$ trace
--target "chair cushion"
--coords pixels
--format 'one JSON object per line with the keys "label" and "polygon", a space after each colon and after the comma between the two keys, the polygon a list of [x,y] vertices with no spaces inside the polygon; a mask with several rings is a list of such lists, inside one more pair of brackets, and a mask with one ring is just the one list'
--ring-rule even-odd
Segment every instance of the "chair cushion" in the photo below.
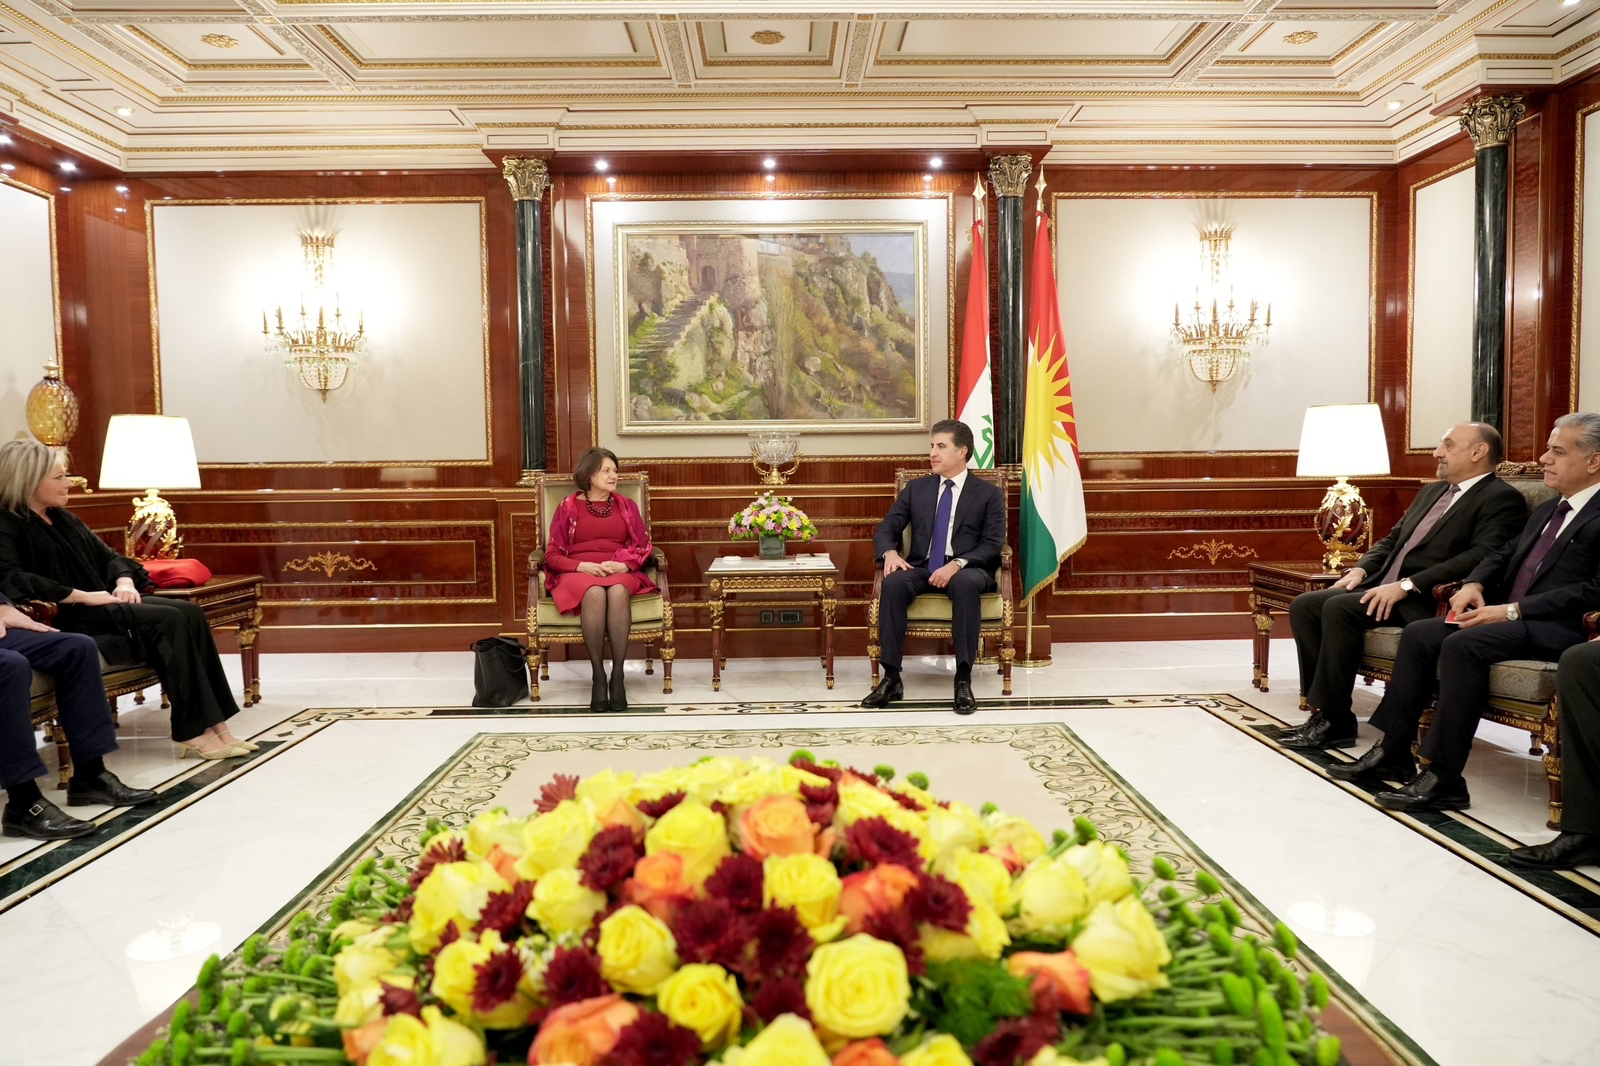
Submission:
{"label": "chair cushion", "polygon": [[1368,630],[1364,636],[1363,653],[1364,657],[1379,659],[1392,662],[1396,656],[1400,638],[1403,631],[1400,627],[1386,627]]}
{"label": "chair cushion", "polygon": [[[1537,660],[1507,660],[1491,666],[1489,680],[1491,702],[1497,707],[1542,720],[1548,701],[1556,692],[1557,663]],[[1528,704],[1525,708],[1514,704]]]}
{"label": "chair cushion", "polygon": [[[631,625],[660,624],[664,618],[662,595],[658,592],[633,596],[631,603]],[[537,610],[537,625],[542,630],[579,630],[581,626],[579,614],[565,615],[560,614],[553,600],[547,596],[539,600]]]}
{"label": "chair cushion", "polygon": [[[54,679],[48,674],[36,670],[31,673],[30,692],[30,697],[38,697],[53,692],[54,686]],[[99,657],[103,676],[116,670],[121,671],[121,667],[113,668],[103,654]]]}
{"label": "chair cushion", "polygon": [[[934,593],[916,596],[908,607],[907,620],[913,623],[943,622],[948,623],[952,620],[952,601],[945,595]],[[981,600],[981,621],[998,623],[1002,617],[1003,600],[999,592],[984,594]]]}

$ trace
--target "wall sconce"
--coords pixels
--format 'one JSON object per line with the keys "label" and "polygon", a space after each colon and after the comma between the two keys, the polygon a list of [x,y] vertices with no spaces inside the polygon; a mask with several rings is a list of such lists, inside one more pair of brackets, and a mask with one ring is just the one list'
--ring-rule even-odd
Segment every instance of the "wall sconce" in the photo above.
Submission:
{"label": "wall sconce", "polygon": [[1267,305],[1264,321],[1258,321],[1258,303],[1250,299],[1248,317],[1244,316],[1235,298],[1230,274],[1231,244],[1234,228],[1231,224],[1210,224],[1201,228],[1202,266],[1206,278],[1204,299],[1200,287],[1196,286],[1195,302],[1189,320],[1183,321],[1178,303],[1174,304],[1173,339],[1182,348],[1192,373],[1215,393],[1219,384],[1231,378],[1240,363],[1248,358],[1250,347],[1266,347],[1271,323],[1271,304]]}
{"label": "wall sconce", "polygon": [[328,294],[332,286],[335,235],[303,230],[299,235],[303,251],[306,279],[312,290],[311,311],[302,293],[298,324],[286,324],[282,306],[277,307],[275,325],[269,322],[268,313],[263,312],[262,327],[267,355],[284,359],[286,366],[297,371],[300,381],[308,388],[318,392],[325,404],[328,392],[343,386],[357,359],[369,355],[369,342],[364,330],[364,313],[358,314],[358,327],[353,333],[344,326],[338,293],[332,293],[330,315]]}

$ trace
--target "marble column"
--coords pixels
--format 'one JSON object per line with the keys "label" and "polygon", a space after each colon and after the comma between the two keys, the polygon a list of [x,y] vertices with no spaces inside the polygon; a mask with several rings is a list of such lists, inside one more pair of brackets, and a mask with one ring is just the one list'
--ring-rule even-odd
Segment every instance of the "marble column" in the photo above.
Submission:
{"label": "marble column", "polygon": [[1526,109],[1520,96],[1479,97],[1468,104],[1461,117],[1461,126],[1471,135],[1476,151],[1475,180],[1475,243],[1474,316],[1471,409],[1472,419],[1492,425],[1504,432],[1504,392],[1506,353],[1507,224],[1509,200],[1509,140]]}
{"label": "marble column", "polygon": [[997,197],[999,306],[999,332],[994,379],[997,383],[998,403],[995,466],[1017,465],[1021,460],[1024,402],[1024,375],[1027,339],[1024,304],[1023,221],[1023,200],[1032,166],[1031,155],[1019,154],[991,157],[988,175]]}
{"label": "marble column", "polygon": [[521,409],[521,439],[522,473],[518,485],[532,485],[534,474],[547,468],[546,442],[545,345],[543,326],[545,278],[541,230],[541,201],[550,184],[548,168],[543,159],[512,157],[503,160],[503,174],[516,203],[515,251],[517,268],[519,378]]}

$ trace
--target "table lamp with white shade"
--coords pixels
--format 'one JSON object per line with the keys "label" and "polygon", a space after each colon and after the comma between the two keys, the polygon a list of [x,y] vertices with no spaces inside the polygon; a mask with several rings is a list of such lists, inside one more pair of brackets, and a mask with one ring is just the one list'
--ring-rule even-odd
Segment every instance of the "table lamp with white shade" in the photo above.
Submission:
{"label": "table lamp with white shade", "polygon": [[1316,516],[1316,530],[1326,549],[1322,562],[1328,572],[1340,571],[1356,561],[1370,540],[1370,514],[1357,488],[1347,482],[1349,477],[1387,475],[1390,471],[1388,448],[1379,406],[1372,403],[1313,405],[1306,409],[1299,449],[1296,476],[1335,477],[1335,483],[1328,488]]}
{"label": "table lamp with white shade", "polygon": [[190,426],[186,418],[155,415],[116,415],[110,419],[104,444],[99,483],[100,490],[145,489],[146,496],[133,499],[134,511],[126,532],[125,555],[138,560],[178,558],[182,547],[172,506],[158,494],[160,489],[199,489],[200,477]]}

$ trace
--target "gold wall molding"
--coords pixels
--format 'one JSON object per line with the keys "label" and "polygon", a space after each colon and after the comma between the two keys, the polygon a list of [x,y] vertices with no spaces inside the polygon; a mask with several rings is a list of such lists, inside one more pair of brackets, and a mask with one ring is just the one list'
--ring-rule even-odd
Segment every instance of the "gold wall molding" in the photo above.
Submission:
{"label": "gold wall molding", "polygon": [[1174,548],[1168,553],[1167,559],[1186,559],[1197,560],[1201,555],[1205,556],[1210,564],[1215,565],[1222,559],[1236,559],[1259,558],[1256,549],[1214,539],[1197,542],[1186,548]]}
{"label": "gold wall molding", "polygon": [[282,567],[282,571],[306,572],[320,569],[329,578],[342,571],[376,571],[376,564],[370,559],[358,558],[329,550],[302,558],[286,561]]}

